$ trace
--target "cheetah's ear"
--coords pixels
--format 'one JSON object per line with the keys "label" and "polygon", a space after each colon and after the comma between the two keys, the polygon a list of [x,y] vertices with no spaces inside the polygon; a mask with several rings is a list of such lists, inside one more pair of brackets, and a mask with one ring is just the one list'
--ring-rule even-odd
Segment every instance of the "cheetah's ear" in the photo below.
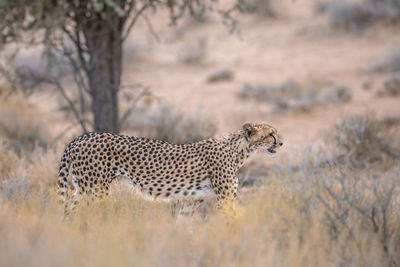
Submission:
{"label": "cheetah's ear", "polygon": [[248,138],[254,135],[256,132],[255,128],[254,128],[252,123],[245,123],[242,127],[245,133],[246,138]]}

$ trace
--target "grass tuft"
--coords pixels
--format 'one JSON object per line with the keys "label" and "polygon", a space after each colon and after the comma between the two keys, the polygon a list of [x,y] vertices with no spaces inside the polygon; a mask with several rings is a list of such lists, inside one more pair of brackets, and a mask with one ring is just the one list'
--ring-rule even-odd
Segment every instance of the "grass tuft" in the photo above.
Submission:
{"label": "grass tuft", "polygon": [[29,103],[28,100],[21,95],[11,95],[13,96],[3,97],[0,98],[0,137],[7,140],[9,144],[9,146],[19,153],[23,151],[31,151],[36,147],[47,147],[50,143],[51,137],[49,128],[46,120],[39,110]]}

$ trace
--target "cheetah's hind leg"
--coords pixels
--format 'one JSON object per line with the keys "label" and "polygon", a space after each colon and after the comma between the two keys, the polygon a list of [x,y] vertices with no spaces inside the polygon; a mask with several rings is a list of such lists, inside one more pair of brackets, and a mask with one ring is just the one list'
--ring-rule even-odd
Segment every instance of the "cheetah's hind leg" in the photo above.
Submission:
{"label": "cheetah's hind leg", "polygon": [[72,175],[72,182],[75,189],[75,191],[73,195],[65,202],[64,213],[64,218],[68,217],[76,208],[79,204],[82,196],[83,191],[80,188],[75,175]]}

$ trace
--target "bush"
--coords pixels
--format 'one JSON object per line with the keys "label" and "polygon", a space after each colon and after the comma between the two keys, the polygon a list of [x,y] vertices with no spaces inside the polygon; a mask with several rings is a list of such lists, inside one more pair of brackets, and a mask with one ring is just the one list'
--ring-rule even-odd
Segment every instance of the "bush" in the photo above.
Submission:
{"label": "bush", "polygon": [[4,144],[0,144],[0,196],[6,197],[8,200],[29,199],[33,193],[44,193],[49,189],[55,189],[55,185],[57,180],[57,173],[59,158],[58,153],[54,150],[49,149],[45,150],[37,148],[32,152],[21,157],[19,157],[11,149],[6,147]]}
{"label": "bush", "polygon": [[344,118],[342,122],[336,125],[334,137],[334,146],[336,146],[344,160],[349,161],[351,165],[359,167],[364,167],[374,162],[385,163],[387,159],[391,162],[400,157],[399,144],[400,137],[398,129],[390,130],[384,122],[377,119],[371,115],[364,116],[358,115],[352,115]]}
{"label": "bush", "polygon": [[6,144],[6,142],[0,139],[0,180],[1,182],[2,178],[6,176],[10,171],[15,169],[19,164],[19,159],[15,152]]}
{"label": "bush", "polygon": [[277,14],[273,4],[273,0],[246,0],[248,1],[244,1],[240,2],[241,6],[241,11],[245,13],[256,14],[262,17],[269,17],[273,18],[277,17]]}
{"label": "bush", "polygon": [[362,29],[378,21],[397,22],[400,20],[400,1],[396,0],[365,0],[357,2],[346,0],[348,1],[331,1],[320,4],[319,9],[327,14],[328,18],[333,26],[345,28],[349,30]]}
{"label": "bush", "polygon": [[[307,223],[313,223],[313,214],[317,213],[321,215],[320,219],[323,226],[321,230],[331,245],[332,260],[339,266],[396,266],[400,259],[400,238],[398,234],[400,230],[399,215],[400,180],[398,171],[393,171],[382,174],[376,172],[367,174],[359,171],[352,171],[345,165],[338,165],[333,161],[326,162],[321,166],[323,155],[319,155],[320,160],[314,158],[307,162],[301,163],[296,172],[286,170],[286,178],[280,172],[280,178],[284,180],[287,186],[297,193],[300,202],[305,204],[301,213],[304,230],[303,242],[307,243],[310,227]],[[374,251],[373,256],[370,251]]]}
{"label": "bush", "polygon": [[378,92],[378,96],[386,96],[393,97],[400,96],[400,77],[398,77],[394,76],[389,78],[384,81],[383,88],[379,91]]}
{"label": "bush", "polygon": [[374,72],[395,72],[400,71],[400,48],[395,47],[391,47],[388,51],[384,57],[378,62],[372,65],[370,69]]}
{"label": "bush", "polygon": [[13,170],[13,172],[3,176],[0,185],[0,196],[6,199],[11,202],[14,202],[19,200],[28,201],[31,196],[33,192],[32,180],[27,177],[25,171],[19,168],[18,170]]}
{"label": "bush", "polygon": [[275,112],[301,111],[305,112],[310,111],[313,107],[322,105],[325,106],[335,104],[344,103],[350,101],[352,97],[350,89],[345,86],[335,86],[330,83],[318,82],[312,82],[308,84],[301,84],[293,80],[288,80],[279,85],[273,85],[263,84],[257,85],[245,84],[241,90],[237,94],[238,97],[245,100],[252,100],[263,103],[272,104]]}
{"label": "bush", "polygon": [[51,138],[50,131],[46,123],[45,116],[37,109],[32,105],[21,95],[15,95],[7,97],[0,97],[0,137],[5,138],[14,149],[19,153],[22,151],[32,151],[37,146],[45,147],[51,143]]}

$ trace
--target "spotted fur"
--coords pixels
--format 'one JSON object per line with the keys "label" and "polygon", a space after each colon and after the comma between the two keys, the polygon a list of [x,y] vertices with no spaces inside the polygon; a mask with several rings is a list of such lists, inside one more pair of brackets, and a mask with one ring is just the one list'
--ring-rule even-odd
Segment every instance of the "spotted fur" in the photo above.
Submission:
{"label": "spotted fur", "polygon": [[[160,199],[164,200],[177,199],[200,199],[215,194],[219,204],[227,200],[236,198],[238,183],[236,173],[252,153],[260,150],[274,153],[282,144],[274,127],[266,124],[254,124],[246,123],[241,130],[226,137],[205,140],[189,144],[172,144],[158,140],[106,133],[87,133],[74,139],[67,147],[62,156],[59,170],[58,191],[65,203],[66,211],[71,210],[79,203],[79,199],[82,194],[86,194],[96,198],[108,193],[110,184],[116,177],[123,176],[129,178],[138,192],[150,199]],[[70,167],[72,171],[72,183],[75,189],[72,199],[68,194],[68,177]]]}

